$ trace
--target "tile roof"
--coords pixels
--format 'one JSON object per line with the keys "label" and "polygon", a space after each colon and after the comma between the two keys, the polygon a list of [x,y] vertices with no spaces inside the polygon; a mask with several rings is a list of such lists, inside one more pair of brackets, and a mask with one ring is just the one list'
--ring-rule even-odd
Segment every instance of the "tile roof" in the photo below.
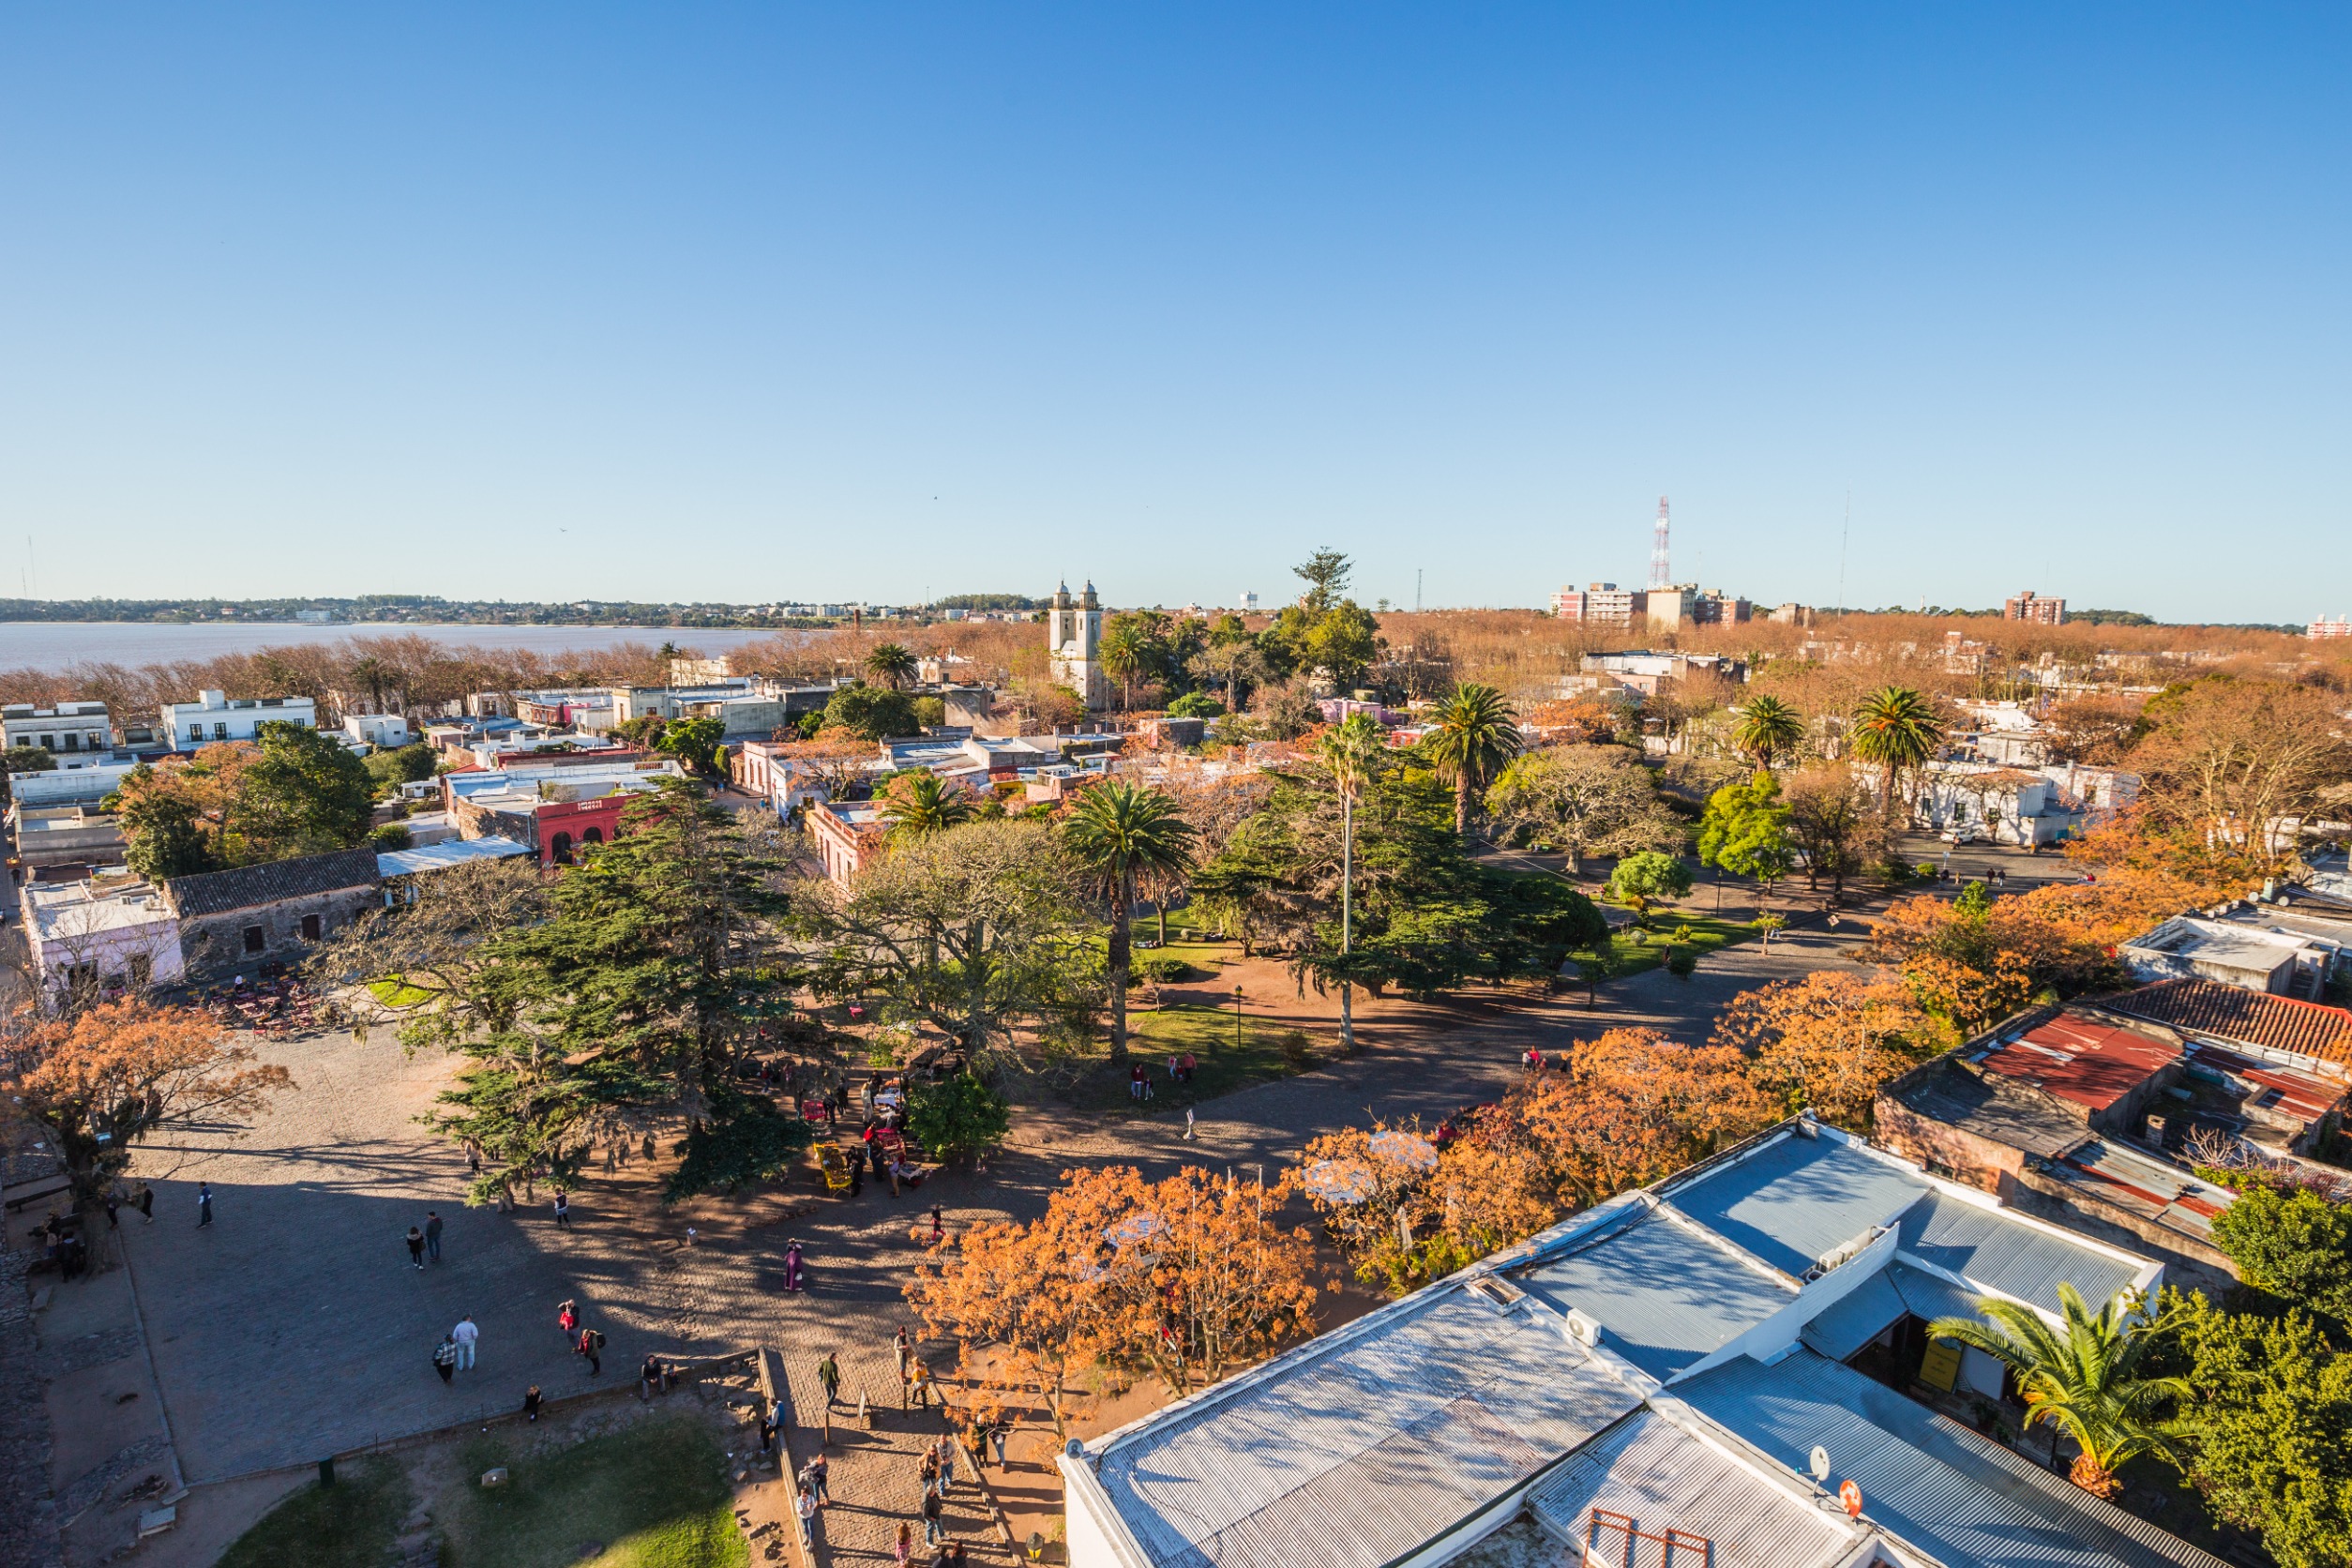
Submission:
{"label": "tile roof", "polygon": [[1696,1409],[1801,1474],[1817,1444],[1830,1455],[1833,1480],[1852,1479],[1863,1494],[1864,1518],[1952,1568],[2224,1568],[2218,1559],[2126,1514],[1849,1368],[1802,1350],[1771,1367],[1742,1356],[1676,1388]]}
{"label": "tile roof", "polygon": [[2102,1007],[2189,1033],[2288,1051],[2352,1065],[2352,1011],[2239,988],[2206,979],[2171,979],[2099,1001]]}
{"label": "tile roof", "polygon": [[2096,1111],[2107,1108],[2183,1054],[2180,1048],[2165,1040],[2108,1024],[2067,1009],[2016,1035],[2004,1035],[1985,1053],[1974,1057],[1986,1070],[2018,1078],[2052,1095]]}
{"label": "tile roof", "polygon": [[[1711,1568],[1835,1568],[1851,1560],[1870,1533],[1817,1495],[1809,1496],[1793,1476],[1774,1479],[1764,1466],[1685,1413],[1687,1426],[1645,1408],[1576,1452],[1530,1494],[1529,1508],[1553,1535],[1608,1562],[1632,1559],[1623,1530],[1595,1524],[1595,1509],[1632,1519],[1635,1529],[1653,1537],[1672,1529],[1707,1541],[1703,1560]],[[1702,1561],[1700,1553],[1676,1551],[1674,1560]],[[1643,1562],[1654,1547],[1643,1542]]]}
{"label": "tile roof", "polygon": [[170,879],[165,884],[168,900],[183,918],[199,918],[284,900],[377,884],[380,876],[376,852],[364,848],[294,858],[233,869]]}
{"label": "tile roof", "polygon": [[1638,1407],[1640,1396],[1567,1338],[1558,1317],[1523,1299],[1506,1309],[1452,1280],[1349,1331],[1318,1340],[1227,1390],[1211,1392],[1107,1441],[1100,1451],[1099,1483],[1158,1568],[1380,1568],[1460,1522]]}

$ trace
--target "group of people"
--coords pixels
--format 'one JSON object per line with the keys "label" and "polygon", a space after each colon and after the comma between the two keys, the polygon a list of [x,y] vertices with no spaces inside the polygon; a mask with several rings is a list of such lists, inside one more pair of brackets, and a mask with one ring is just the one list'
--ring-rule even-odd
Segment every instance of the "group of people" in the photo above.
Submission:
{"label": "group of people", "polygon": [[421,1226],[412,1225],[406,1233],[405,1242],[409,1257],[414,1268],[419,1271],[425,1270],[428,1259],[436,1264],[443,1260],[442,1241],[444,1223],[436,1211],[428,1211]]}
{"label": "group of people", "polygon": [[588,1364],[591,1377],[600,1376],[601,1368],[600,1355],[607,1340],[603,1332],[583,1324],[574,1301],[566,1300],[559,1305],[558,1324],[572,1352],[582,1357]]}
{"label": "group of people", "polygon": [[456,1371],[475,1369],[480,1330],[468,1314],[462,1317],[434,1349],[432,1358],[433,1365],[445,1385],[451,1384]]}

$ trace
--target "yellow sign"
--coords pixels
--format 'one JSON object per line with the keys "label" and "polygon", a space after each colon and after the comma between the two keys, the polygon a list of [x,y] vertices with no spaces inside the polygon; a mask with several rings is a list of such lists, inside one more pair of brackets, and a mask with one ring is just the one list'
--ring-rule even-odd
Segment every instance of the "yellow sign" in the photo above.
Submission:
{"label": "yellow sign", "polygon": [[1954,1389],[1962,1360],[1961,1349],[1958,1346],[1943,1341],[1931,1341],[1924,1354],[1919,1375],[1919,1380],[1944,1393]]}

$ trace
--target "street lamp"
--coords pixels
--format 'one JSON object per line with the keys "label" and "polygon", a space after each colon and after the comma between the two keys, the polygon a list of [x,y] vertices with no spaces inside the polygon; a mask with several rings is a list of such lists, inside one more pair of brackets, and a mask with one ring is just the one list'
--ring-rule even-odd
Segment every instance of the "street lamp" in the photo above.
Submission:
{"label": "street lamp", "polygon": [[1243,986],[1235,985],[1232,993],[1235,1010],[1234,1017],[1234,1048],[1238,1053],[1241,1044],[1241,1033],[1242,1013],[1244,993]]}

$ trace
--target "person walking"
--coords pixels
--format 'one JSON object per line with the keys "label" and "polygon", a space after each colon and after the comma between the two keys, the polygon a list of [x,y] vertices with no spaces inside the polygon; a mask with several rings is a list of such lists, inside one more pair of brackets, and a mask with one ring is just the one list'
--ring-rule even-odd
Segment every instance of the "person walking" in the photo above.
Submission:
{"label": "person walking", "polygon": [[941,1205],[934,1203],[930,1209],[931,1229],[930,1242],[934,1246],[943,1242],[943,1218]]}
{"label": "person walking", "polygon": [[912,1363],[912,1390],[916,1407],[927,1410],[930,1404],[931,1376],[929,1369],[926,1364],[917,1359]]}
{"label": "person walking", "polygon": [[997,1467],[1001,1470],[1006,1467],[1006,1445],[1013,1424],[1008,1417],[1001,1416],[989,1425],[987,1435],[994,1449]]}
{"label": "person walking", "polygon": [[829,1504],[829,1463],[824,1454],[821,1451],[813,1455],[805,1469],[806,1481],[817,1499],[820,1510]]}
{"label": "person walking", "polygon": [[804,1553],[813,1554],[813,1525],[818,1507],[810,1489],[805,1485],[798,1489],[795,1504],[795,1510]]}
{"label": "person walking", "polygon": [[934,1490],[927,1493],[922,1507],[926,1545],[936,1545],[945,1536],[942,1521],[943,1503],[938,1492]]}
{"label": "person walking", "polygon": [[521,1412],[527,1422],[534,1423],[539,1418],[543,1398],[541,1391],[537,1385],[532,1385],[527,1388],[522,1403]]}
{"label": "person walking", "polygon": [[784,1259],[784,1271],[783,1289],[788,1291],[797,1292],[805,1289],[802,1243],[796,1240],[789,1244]]}
{"label": "person walking", "polygon": [[104,1206],[111,1230],[119,1228],[118,1213],[121,1206],[121,1199],[116,1191],[110,1189],[104,1200]]}
{"label": "person walking", "polygon": [[479,1335],[479,1329],[468,1314],[461,1318],[452,1330],[451,1336],[458,1349],[458,1367],[463,1370],[473,1370],[475,1365],[475,1349]]}
{"label": "person walking", "polygon": [[579,1319],[574,1301],[566,1300],[560,1304],[558,1317],[559,1328],[568,1343],[573,1340],[579,1322]]}
{"label": "person walking", "polygon": [[562,1229],[569,1229],[569,1209],[567,1194],[559,1190],[553,1197],[553,1213],[556,1225]]}
{"label": "person walking", "polygon": [[897,1526],[893,1551],[895,1568],[909,1568],[912,1547],[911,1528],[903,1519]]}
{"label": "person walking", "polygon": [[146,1224],[153,1224],[153,1209],[154,1196],[152,1186],[142,1182],[137,1199],[137,1204]]}
{"label": "person walking", "polygon": [[912,1351],[912,1342],[908,1328],[902,1325],[898,1328],[893,1342],[893,1349],[899,1379],[903,1383],[908,1374],[908,1365]]}
{"label": "person walking", "polygon": [[453,1339],[445,1334],[433,1353],[433,1364],[445,1386],[451,1384],[458,1359],[458,1350]]}
{"label": "person walking", "polygon": [[414,1267],[420,1272],[424,1267],[425,1241],[422,1231],[413,1225],[408,1230],[405,1241]]}
{"label": "person walking", "polygon": [[604,1335],[595,1329],[584,1327],[580,1330],[576,1351],[585,1358],[590,1365],[592,1377],[600,1376],[600,1352],[604,1343]]}
{"label": "person walking", "polygon": [[837,1402],[840,1380],[840,1372],[833,1351],[828,1349],[822,1358],[816,1369],[821,1384],[825,1390],[828,1410]]}
{"label": "person walking", "polygon": [[943,1497],[951,1490],[955,1477],[956,1440],[951,1433],[942,1432],[933,1447],[938,1460],[941,1492]]}
{"label": "person walking", "polygon": [[1184,1131],[1182,1137],[1184,1141],[1196,1140],[1195,1112],[1193,1107],[1187,1106],[1185,1112],[1185,1121]]}
{"label": "person walking", "polygon": [[443,1222],[436,1213],[429,1210],[423,1229],[427,1256],[433,1262],[437,1263],[442,1260],[442,1244]]}
{"label": "person walking", "polygon": [[208,1228],[213,1222],[213,1197],[208,1182],[200,1182],[198,1199],[199,1215],[198,1228]]}

